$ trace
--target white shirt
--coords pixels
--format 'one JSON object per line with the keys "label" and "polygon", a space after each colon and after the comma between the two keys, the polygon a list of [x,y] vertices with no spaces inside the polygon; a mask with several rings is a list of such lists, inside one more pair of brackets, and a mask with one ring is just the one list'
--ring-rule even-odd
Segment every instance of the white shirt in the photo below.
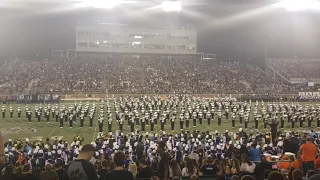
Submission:
{"label": "white shirt", "polygon": [[193,174],[189,174],[187,169],[185,166],[182,170],[182,173],[181,171],[182,176],[187,177],[188,176],[192,177],[191,176],[197,175],[197,170],[198,169],[194,168],[194,173]]}
{"label": "white shirt", "polygon": [[256,166],[253,162],[251,166],[250,167],[248,163],[242,163],[240,167],[240,171],[246,171],[244,172],[254,173],[254,171]]}

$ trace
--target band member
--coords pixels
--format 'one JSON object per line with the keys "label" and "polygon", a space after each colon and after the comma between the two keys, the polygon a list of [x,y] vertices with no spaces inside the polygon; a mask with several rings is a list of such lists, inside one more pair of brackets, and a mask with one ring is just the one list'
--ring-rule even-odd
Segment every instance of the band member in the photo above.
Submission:
{"label": "band member", "polygon": [[183,130],[184,118],[183,114],[180,114],[180,130]]}
{"label": "band member", "polygon": [[188,130],[189,128],[189,114],[187,113],[185,117],[186,127]]}
{"label": "band member", "polygon": [[230,118],[229,117],[229,111],[228,107],[226,107],[225,112],[226,119]]}
{"label": "band member", "polygon": [[171,130],[174,131],[175,121],[175,116],[172,116],[171,119]]}
{"label": "band member", "polygon": [[218,125],[221,126],[221,122],[222,116],[221,112],[218,112]]}
{"label": "band member", "polygon": [[58,108],[55,112],[55,116],[56,122],[60,122],[58,121],[59,117],[59,112]]}
{"label": "band member", "polygon": [[10,115],[10,119],[14,118],[13,117],[13,113],[14,111],[11,105],[9,109]]}
{"label": "band member", "polygon": [[313,119],[313,116],[311,115],[309,115],[308,120],[308,128],[311,128]]}
{"label": "band member", "polygon": [[317,119],[317,128],[320,128],[320,116],[318,115],[316,119]]}
{"label": "band member", "polygon": [[93,112],[90,112],[89,117],[89,125],[91,129],[93,125]]}
{"label": "band member", "polygon": [[245,125],[245,129],[249,128],[248,127],[249,119],[249,117],[247,113],[244,117]]}
{"label": "band member", "polygon": [[55,107],[53,105],[51,113],[52,115],[53,120],[55,117]]}
{"label": "band member", "polygon": [[231,115],[232,123],[232,128],[236,127],[235,126],[235,121],[236,117],[234,111]]}
{"label": "band member", "polygon": [[291,128],[295,128],[295,124],[297,117],[295,117],[293,116],[291,120]]}
{"label": "band member", "polygon": [[[59,120],[60,124],[60,128],[63,128],[64,124],[64,113],[62,112],[58,115],[60,116]],[[49,121],[48,122],[49,124]],[[69,123],[70,123],[70,122],[69,121]]]}
{"label": "band member", "polygon": [[239,114],[240,116],[240,124],[242,125],[244,117],[243,109],[242,111],[241,109]]}
{"label": "band member", "polygon": [[130,132],[134,132],[134,126],[135,124],[134,117],[132,117],[130,123]]}
{"label": "band member", "polygon": [[36,112],[38,121],[39,123],[41,120],[41,112],[39,110]]}
{"label": "band member", "polygon": [[17,111],[18,115],[18,119],[22,118],[21,117],[21,110],[19,105]]}
{"label": "band member", "polygon": [[198,117],[199,115],[199,122],[201,126],[202,124],[203,115],[201,111],[200,110]]}
{"label": "band member", "polygon": [[[98,121],[99,125],[99,132],[101,133],[103,130],[103,125],[104,117],[102,116],[100,116]],[[83,127],[83,126],[82,125],[82,127]]]}
{"label": "band member", "polygon": [[69,127],[72,128],[73,127],[73,123],[75,115],[71,113],[69,116]]}
{"label": "band member", "polygon": [[46,117],[47,122],[51,121],[50,120],[50,112],[49,109],[46,113],[45,111]]}
{"label": "band member", "polygon": [[4,104],[2,107],[2,117],[5,118],[5,116],[6,110]]}
{"label": "band member", "polygon": [[65,110],[64,115],[64,120],[67,124],[68,121],[69,111],[67,110]]}
{"label": "band member", "polygon": [[141,131],[144,132],[145,130],[145,124],[146,126],[145,121],[146,117],[142,117],[141,124]]}
{"label": "band member", "polygon": [[265,115],[263,119],[264,129],[267,129],[267,120],[268,116],[267,118],[268,115],[266,115],[266,117]]}
{"label": "band member", "polygon": [[283,129],[284,127],[284,123],[285,119],[284,121],[285,116],[283,114],[280,118],[280,128]]}
{"label": "band member", "polygon": [[81,113],[80,118],[80,124],[81,128],[83,128],[84,122],[84,113]]}
{"label": "band member", "polygon": [[31,111],[27,111],[27,114],[28,122],[31,123],[32,113]]}
{"label": "band member", "polygon": [[125,121],[121,118],[119,121],[119,129],[122,133],[123,129],[123,121]]}
{"label": "band member", "polygon": [[254,118],[255,125],[255,129],[258,129],[259,124],[258,126],[259,119],[259,116],[257,114]]}
{"label": "band member", "polygon": [[197,114],[194,110],[192,117],[193,115],[193,126],[195,129],[196,125],[197,117]]}
{"label": "band member", "polygon": [[108,121],[108,132],[112,132],[112,118],[109,118]]}
{"label": "band member", "polygon": [[151,118],[150,123],[150,127],[152,133],[154,129],[154,118]]}
{"label": "band member", "polygon": [[303,115],[299,118],[300,128],[304,127],[303,126],[304,120],[304,115]]}
{"label": "band member", "polygon": [[210,110],[207,114],[207,124],[210,125],[211,123],[211,115]]}
{"label": "band member", "polygon": [[164,131],[165,121],[165,117],[161,117],[160,123],[161,125],[161,131]]}

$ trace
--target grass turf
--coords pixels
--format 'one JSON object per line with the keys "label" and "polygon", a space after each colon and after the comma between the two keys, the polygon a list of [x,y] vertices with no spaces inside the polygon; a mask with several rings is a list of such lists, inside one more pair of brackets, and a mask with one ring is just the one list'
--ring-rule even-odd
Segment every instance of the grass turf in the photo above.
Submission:
{"label": "grass turf", "polygon": [[[13,119],[10,119],[9,109],[10,105],[6,104],[6,116],[4,120],[1,114],[0,121],[0,131],[3,135],[3,138],[5,142],[9,139],[16,140],[14,139],[19,139],[23,141],[28,138],[32,141],[39,139],[44,139],[48,137],[52,140],[59,137],[69,142],[73,141],[74,136],[81,134],[84,138],[84,143],[89,143],[96,138],[98,131],[97,115],[100,111],[98,103],[97,105],[96,115],[92,129],[89,126],[89,118],[86,116],[83,129],[80,126],[79,118],[73,125],[73,129],[69,128],[69,123],[64,123],[64,128],[60,130],[59,124],[54,120],[50,113],[50,123],[47,123],[43,115],[42,115],[40,124],[36,121],[34,114],[34,104],[28,106],[32,108],[32,122],[29,124],[25,115],[25,105],[21,104],[11,104],[14,110]],[[189,130],[191,131],[196,130],[202,131],[216,132],[214,131],[225,132],[226,129],[230,132],[237,132],[240,126],[239,121],[239,117],[237,116],[235,129],[232,128],[230,115],[228,120],[223,117],[221,126],[218,126],[216,113],[215,115],[215,119],[211,120],[211,124],[209,127],[204,119],[202,126],[197,121],[197,127],[193,129],[192,122],[190,119]],[[296,131],[301,132],[309,129],[305,123],[303,129],[298,128],[297,124],[295,129],[292,129],[290,124],[285,119],[285,126],[284,131]],[[171,132],[170,121],[165,126],[165,132],[170,133],[180,133],[179,119],[177,118],[175,124],[175,131]],[[263,129],[263,123],[261,117],[259,120],[259,132],[269,132],[269,129]],[[130,133],[130,128],[125,120],[124,125],[124,134]],[[118,124],[114,119],[112,126],[113,133],[115,133],[118,128]],[[21,117],[19,121],[16,110],[19,105],[22,110]],[[254,127],[253,115],[250,113],[250,122],[248,127]],[[107,133],[108,127],[107,120],[105,118],[103,132]],[[159,122],[155,129],[154,133],[160,133],[160,124]],[[138,125],[135,125],[136,130],[140,130],[142,126]],[[147,126],[145,131],[150,133],[150,126]],[[66,105],[67,108],[70,103],[60,103]],[[313,127],[315,126],[315,122],[313,122]],[[250,128],[244,131],[250,131]],[[186,130],[184,123],[184,130]],[[112,117],[115,117],[114,113]],[[105,113],[105,117],[106,117],[106,110]]]}

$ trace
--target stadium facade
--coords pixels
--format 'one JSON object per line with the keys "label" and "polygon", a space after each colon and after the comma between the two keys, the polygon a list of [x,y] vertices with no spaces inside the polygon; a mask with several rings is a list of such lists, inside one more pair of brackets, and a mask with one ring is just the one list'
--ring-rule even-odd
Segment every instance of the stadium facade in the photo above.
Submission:
{"label": "stadium facade", "polygon": [[124,53],[147,54],[165,54],[176,55],[180,54],[187,55],[197,55],[197,31],[192,28],[181,28],[181,29],[166,27],[151,27],[147,26],[143,27],[133,27],[126,25],[101,24],[86,26],[82,25],[76,27],[76,52],[90,52],[113,53]]}

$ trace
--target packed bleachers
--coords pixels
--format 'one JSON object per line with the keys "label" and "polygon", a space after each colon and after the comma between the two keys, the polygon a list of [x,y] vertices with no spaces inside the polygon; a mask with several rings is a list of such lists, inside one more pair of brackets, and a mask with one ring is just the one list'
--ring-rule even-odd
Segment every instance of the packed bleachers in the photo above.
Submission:
{"label": "packed bleachers", "polygon": [[271,67],[280,73],[287,78],[320,78],[320,60],[318,59],[269,59],[268,62],[270,67]]}
{"label": "packed bleachers", "polygon": [[188,57],[144,56],[128,56],[124,57],[109,57],[105,59],[99,58],[78,57],[68,58],[55,58],[50,60],[36,61],[27,61],[21,60],[11,63],[1,74],[0,84],[2,92],[13,93],[21,93],[25,92],[34,93],[63,92],[62,93],[78,92],[125,93],[279,93],[288,91],[288,88],[267,76],[254,65],[244,62],[216,62],[213,60],[198,60]]}

